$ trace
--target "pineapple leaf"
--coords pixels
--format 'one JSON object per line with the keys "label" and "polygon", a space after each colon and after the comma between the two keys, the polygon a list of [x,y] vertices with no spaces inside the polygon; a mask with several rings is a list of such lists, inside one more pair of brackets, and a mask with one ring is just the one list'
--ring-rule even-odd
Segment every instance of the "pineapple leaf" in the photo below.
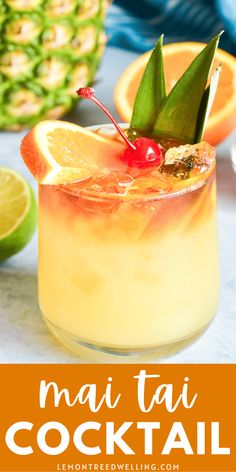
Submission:
{"label": "pineapple leaf", "polygon": [[220,74],[222,67],[220,64],[216,69],[212,77],[211,82],[204,92],[200,106],[198,117],[196,134],[195,139],[195,143],[200,142],[202,139],[205,129],[211,110],[217,90]]}
{"label": "pineapple leaf", "polygon": [[[220,33],[209,42],[209,43],[193,61],[166,98],[158,116],[154,127],[153,134],[155,138],[167,138],[186,143],[193,144],[195,140],[197,125],[199,110],[205,90],[210,72],[216,49],[219,43]],[[199,129],[200,124],[198,123]]]}
{"label": "pineapple leaf", "polygon": [[154,48],[146,68],[137,93],[135,101],[131,123],[131,127],[141,132],[141,134],[152,132],[156,119],[161,107],[161,105],[166,96],[166,95],[163,60],[162,51],[163,35],[161,35]]}

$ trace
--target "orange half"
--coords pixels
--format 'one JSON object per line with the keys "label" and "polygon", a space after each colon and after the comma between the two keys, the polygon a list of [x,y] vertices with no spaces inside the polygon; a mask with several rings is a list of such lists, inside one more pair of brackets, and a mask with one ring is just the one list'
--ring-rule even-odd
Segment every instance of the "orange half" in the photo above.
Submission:
{"label": "orange half", "polygon": [[121,160],[117,158],[125,147],[123,143],[113,139],[109,139],[87,129],[71,123],[60,121],[42,121],[33,128],[23,139],[21,147],[21,153],[24,161],[32,174],[40,184],[61,184],[83,180],[92,176],[100,169],[122,169],[123,164]]}
{"label": "orange half", "polygon": [[[222,70],[219,84],[215,100],[213,105],[204,136],[204,140],[213,145],[220,143],[236,126],[236,58],[219,48],[216,53],[215,59],[212,71],[222,62]],[[151,52],[147,52],[134,61],[123,73],[118,81],[115,90],[115,103],[118,111],[123,121],[130,122],[135,98],[139,85]],[[185,42],[181,43],[174,43],[163,46],[163,51],[167,92],[168,93],[196,56],[204,48],[205,44],[192,42]]]}

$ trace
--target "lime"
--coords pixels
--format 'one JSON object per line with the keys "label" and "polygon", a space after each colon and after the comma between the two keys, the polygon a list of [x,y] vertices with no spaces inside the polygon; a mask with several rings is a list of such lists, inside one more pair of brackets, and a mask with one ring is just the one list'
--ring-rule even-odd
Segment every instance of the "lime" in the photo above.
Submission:
{"label": "lime", "polygon": [[0,167],[0,262],[15,254],[25,247],[31,238],[36,227],[37,215],[37,207],[34,193],[27,181],[17,172],[7,168]]}

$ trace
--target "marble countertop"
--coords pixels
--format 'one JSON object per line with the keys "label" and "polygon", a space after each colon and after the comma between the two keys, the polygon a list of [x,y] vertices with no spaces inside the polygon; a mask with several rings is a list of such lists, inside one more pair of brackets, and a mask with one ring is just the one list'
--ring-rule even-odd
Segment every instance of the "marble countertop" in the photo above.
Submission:
{"label": "marble countertop", "polygon": [[[37,302],[37,233],[29,245],[20,253],[0,266],[0,363],[83,363],[87,361],[72,354],[60,345],[52,336],[45,325],[41,317]],[[221,256],[221,268],[222,290],[220,306],[215,320],[206,333],[194,344],[182,352],[161,363],[236,363],[236,176],[233,172],[230,159],[230,147],[236,139],[235,132],[218,148],[218,210]],[[122,71],[136,56],[136,54],[108,47],[102,65],[97,76],[96,91],[100,98],[104,100],[112,112],[116,115],[113,102],[113,90],[115,82]],[[21,172],[31,181],[32,185],[36,188],[35,183],[22,163],[19,153],[19,143],[24,133],[14,133],[0,132],[0,165],[11,167]],[[105,122],[104,117],[92,104],[86,102],[68,118],[82,125],[90,125]]]}

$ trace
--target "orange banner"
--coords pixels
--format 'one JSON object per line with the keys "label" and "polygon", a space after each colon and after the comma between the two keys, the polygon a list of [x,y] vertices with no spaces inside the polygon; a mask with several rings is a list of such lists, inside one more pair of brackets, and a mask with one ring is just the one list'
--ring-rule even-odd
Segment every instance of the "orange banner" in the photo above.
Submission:
{"label": "orange banner", "polygon": [[0,367],[1,381],[0,454],[0,472],[89,471],[174,471],[217,472],[236,471],[236,436],[235,431],[236,409],[235,365],[58,365],[21,365],[17,366],[4,365]]}

